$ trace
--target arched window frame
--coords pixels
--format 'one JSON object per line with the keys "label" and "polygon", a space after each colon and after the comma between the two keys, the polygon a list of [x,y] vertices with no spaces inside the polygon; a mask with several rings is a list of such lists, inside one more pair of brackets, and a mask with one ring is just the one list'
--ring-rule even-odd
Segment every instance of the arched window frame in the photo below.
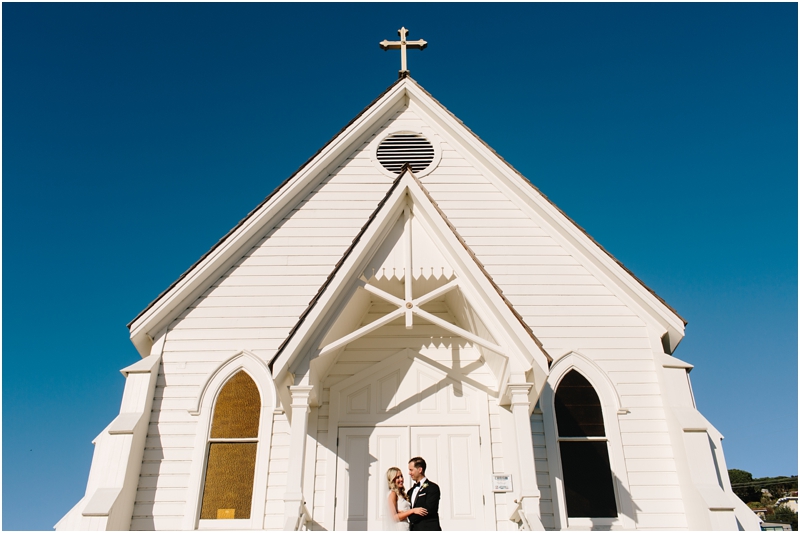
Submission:
{"label": "arched window frame", "polygon": [[[626,529],[635,529],[635,514],[624,458],[618,418],[629,411],[623,407],[613,384],[603,370],[589,358],[574,351],[554,361],[544,389],[540,398],[540,402],[545,430],[545,439],[553,502],[554,516],[557,529],[565,529],[569,527],[590,528],[596,526],[620,527]],[[592,385],[601,403],[607,445],[618,514],[617,518],[567,518],[566,503],[555,410],[555,393],[561,380],[572,370],[576,370]]]}
{"label": "arched window frame", "polygon": [[[277,393],[271,374],[265,363],[249,351],[241,351],[230,357],[208,376],[188,413],[197,419],[197,429],[192,456],[183,529],[227,530],[246,529],[263,530],[268,476],[268,465],[271,442],[274,411],[278,404]],[[261,409],[260,413],[251,512],[249,519],[200,520],[200,514],[211,433],[213,410],[218,396],[226,382],[240,371],[246,372],[256,384],[261,398]]]}

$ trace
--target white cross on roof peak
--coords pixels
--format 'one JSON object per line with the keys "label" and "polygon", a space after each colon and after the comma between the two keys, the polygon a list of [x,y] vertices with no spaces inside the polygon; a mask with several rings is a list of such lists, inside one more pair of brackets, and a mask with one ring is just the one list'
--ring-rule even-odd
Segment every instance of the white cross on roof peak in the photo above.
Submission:
{"label": "white cross on roof peak", "polygon": [[417,49],[422,50],[427,47],[427,42],[421,39],[416,41],[407,41],[406,36],[407,38],[408,31],[405,27],[401,27],[398,31],[398,35],[400,36],[400,41],[392,41],[384,40],[378,44],[384,51],[392,49],[401,49],[401,68],[399,72],[399,76],[402,77],[409,74],[407,66],[406,49]]}

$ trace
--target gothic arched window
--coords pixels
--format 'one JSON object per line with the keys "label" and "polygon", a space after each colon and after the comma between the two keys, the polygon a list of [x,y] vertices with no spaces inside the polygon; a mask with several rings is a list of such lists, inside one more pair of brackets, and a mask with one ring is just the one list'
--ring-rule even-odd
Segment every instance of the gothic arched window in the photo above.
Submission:
{"label": "gothic arched window", "polygon": [[250,519],[261,404],[259,391],[253,379],[244,371],[239,371],[224,384],[214,406],[210,435],[200,519]]}
{"label": "gothic arched window", "polygon": [[597,393],[585,377],[575,370],[570,370],[559,384],[555,396],[555,410],[567,513],[568,518],[589,517],[617,517],[617,507],[609,459],[608,446],[603,419],[602,409]]}

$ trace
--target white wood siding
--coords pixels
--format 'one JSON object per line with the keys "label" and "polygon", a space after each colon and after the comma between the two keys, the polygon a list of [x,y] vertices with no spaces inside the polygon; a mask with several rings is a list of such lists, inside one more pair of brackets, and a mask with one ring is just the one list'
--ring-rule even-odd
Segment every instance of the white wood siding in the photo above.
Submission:
{"label": "white wood siding", "polygon": [[284,504],[283,500],[287,482],[288,460],[290,452],[290,426],[285,413],[275,416],[270,454],[268,483],[264,522],[264,529],[271,530],[282,530],[284,525]]}
{"label": "white wood siding", "polygon": [[[193,388],[178,384],[193,378],[176,374],[176,384],[166,391],[170,367],[162,361],[158,375],[138,488],[131,521],[131,530],[181,529],[186,505],[189,471],[197,424],[187,411],[193,399]],[[162,419],[170,422],[160,423]]]}
{"label": "white wood siding", "polygon": [[[614,288],[592,274],[586,259],[572,254],[558,235],[552,235],[507,197],[483,174],[450,146],[444,144],[440,166],[421,181],[515,308],[523,317],[549,353],[558,355],[576,351],[594,360],[607,375],[616,389],[622,404],[631,411],[618,419],[626,464],[639,527],[647,527],[663,519],[662,527],[686,527],[674,458],[665,455],[670,443],[658,379],[654,365],[654,351],[660,351],[660,346],[653,347],[644,321],[614,293]],[[547,528],[555,527],[541,414],[531,418],[538,478],[542,492],[542,521]]]}
{"label": "white wood siding", "polygon": [[[501,419],[498,405],[496,399],[489,399],[489,414],[490,442],[492,462],[492,473],[506,473],[505,466],[505,452],[502,441],[501,430]],[[496,529],[499,531],[509,531],[518,530],[518,525],[507,519],[513,507],[513,501],[509,501],[509,497],[506,493],[498,492],[487,496],[487,501],[493,501],[495,507],[496,523]]]}
{"label": "white wood siding", "polygon": [[313,490],[314,496],[313,509],[311,509],[313,520],[311,530],[320,530],[324,529],[316,522],[326,520],[333,516],[333,509],[329,510],[325,508],[324,501],[326,485],[327,462],[325,453],[326,449],[324,443],[327,442],[329,428],[328,423],[330,392],[329,389],[323,393],[322,402],[323,405],[318,410],[317,435],[315,449],[313,453],[315,454],[314,473],[314,485]]}
{"label": "white wood siding", "polygon": [[546,446],[545,445],[545,431],[542,414],[541,410],[537,406],[530,418],[531,431],[533,443],[533,448],[537,480],[539,485],[540,495],[540,510],[542,523],[546,529],[555,529],[555,521],[553,507],[553,491],[551,485]]}

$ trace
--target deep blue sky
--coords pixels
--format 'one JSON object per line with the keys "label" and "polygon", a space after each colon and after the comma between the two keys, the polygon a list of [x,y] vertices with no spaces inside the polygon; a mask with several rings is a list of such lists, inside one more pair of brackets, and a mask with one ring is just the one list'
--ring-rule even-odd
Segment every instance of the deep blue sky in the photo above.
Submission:
{"label": "deep blue sky", "polygon": [[408,53],[412,76],[689,321],[687,336],[674,355],[695,365],[691,377],[699,409],[723,434],[727,465],[761,476],[797,474],[797,63],[797,4],[779,4],[137,4],[2,4],[3,251],[3,529],[49,529],[83,496],[93,449],[91,441],[118,413],[124,381],[118,370],[138,360],[124,325],[395,79],[400,54],[380,51],[378,41],[395,38],[401,24],[430,43],[427,50]]}

